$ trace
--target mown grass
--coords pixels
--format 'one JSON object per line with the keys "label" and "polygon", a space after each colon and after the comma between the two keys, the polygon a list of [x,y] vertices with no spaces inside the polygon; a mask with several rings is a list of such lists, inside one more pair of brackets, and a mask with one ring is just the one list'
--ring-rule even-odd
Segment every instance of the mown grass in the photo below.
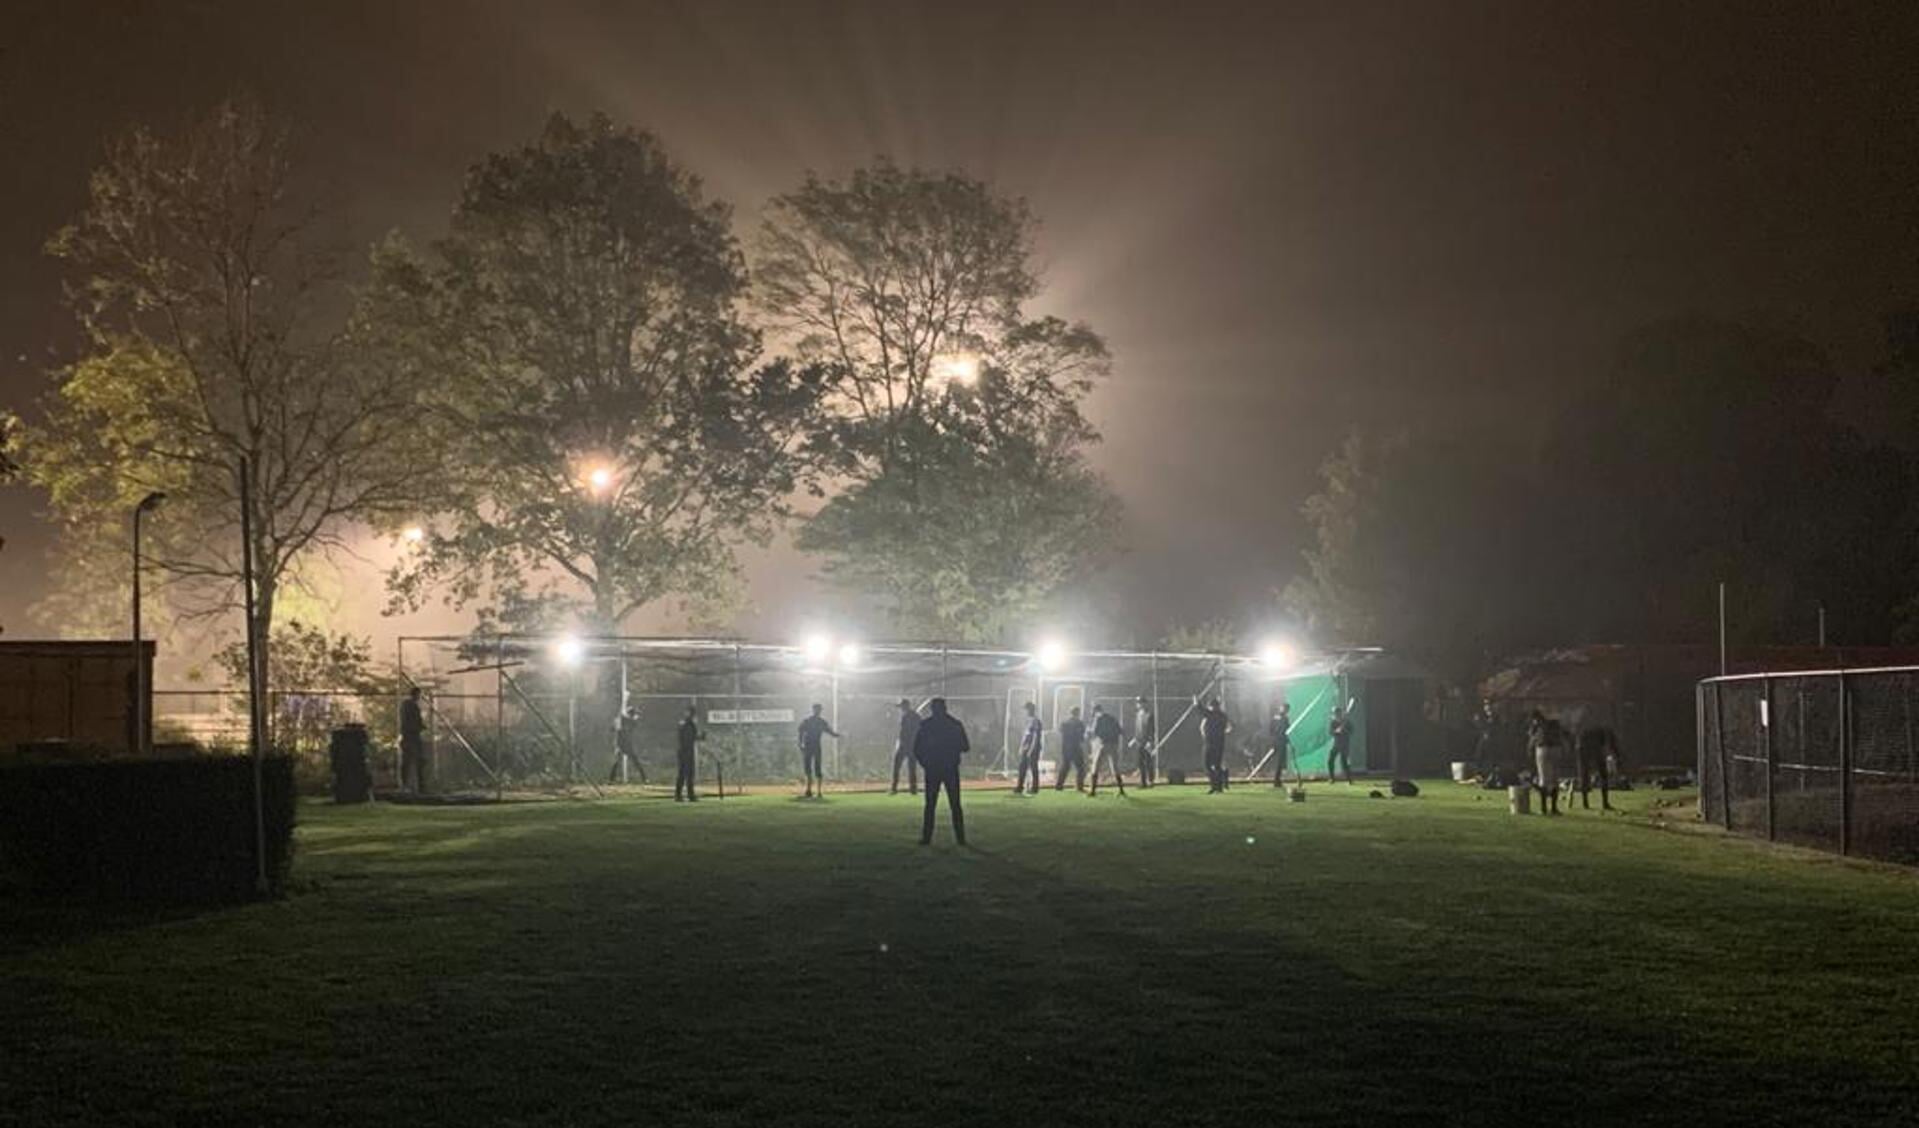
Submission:
{"label": "mown grass", "polygon": [[109,920],[0,904],[17,922],[0,951],[0,1118],[35,1124],[861,1124],[1912,1123],[1919,1106],[1919,890],[1915,875],[1657,826],[1640,791],[1622,817],[1509,818],[1502,797],[1433,783],[1418,800],[1367,800],[1364,789],[1318,787],[1303,806],[1261,787],[1212,798],[1189,786],[1118,797],[971,795],[972,849],[915,847],[917,804],[905,796],[749,797],[683,807],[655,798],[444,809],[306,807],[293,895],[279,902],[186,918]]}

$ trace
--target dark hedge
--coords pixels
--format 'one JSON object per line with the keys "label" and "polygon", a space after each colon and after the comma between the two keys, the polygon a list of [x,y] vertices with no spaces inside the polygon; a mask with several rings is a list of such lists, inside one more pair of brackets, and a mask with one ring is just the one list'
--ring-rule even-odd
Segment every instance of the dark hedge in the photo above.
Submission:
{"label": "dark hedge", "polygon": [[[252,761],[244,757],[197,757],[170,760],[11,765],[0,767],[0,874],[36,895],[95,900],[185,903],[232,902],[256,896]],[[277,755],[262,763],[269,888],[276,893],[283,887],[290,861],[295,803],[291,762]]]}

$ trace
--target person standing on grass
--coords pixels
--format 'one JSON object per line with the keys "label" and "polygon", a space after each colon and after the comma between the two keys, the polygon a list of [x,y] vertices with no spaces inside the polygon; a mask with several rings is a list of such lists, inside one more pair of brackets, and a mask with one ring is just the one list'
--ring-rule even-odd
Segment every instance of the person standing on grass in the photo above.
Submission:
{"label": "person standing on grass", "polygon": [[1142,789],[1150,788],[1154,781],[1156,729],[1156,718],[1144,695],[1136,698],[1135,728],[1133,742],[1138,751],[1139,785]]}
{"label": "person standing on grass", "polygon": [[1029,701],[1022,707],[1027,718],[1021,741],[1015,795],[1026,793],[1026,782],[1029,772],[1031,780],[1030,793],[1036,795],[1039,789],[1040,765],[1043,749],[1043,724],[1038,715],[1035,703]]}
{"label": "person standing on grass", "polygon": [[425,725],[421,703],[422,691],[419,686],[412,686],[400,705],[399,720],[401,759],[401,787],[423,795],[427,789],[427,771],[424,739]]}
{"label": "person standing on grass", "polygon": [[[1227,734],[1233,729],[1229,717],[1223,709],[1219,697],[1206,699],[1199,712],[1199,728],[1202,741],[1205,768],[1209,783],[1209,794],[1223,793],[1229,786],[1227,769],[1224,764]],[[1194,705],[1200,705],[1200,698],[1194,697]]]}
{"label": "person standing on grass", "polygon": [[918,768],[913,752],[917,734],[922,722],[918,712],[909,699],[903,698],[898,703],[899,715],[899,726],[892,766],[892,776],[889,794],[897,794],[900,773],[903,762],[907,770],[910,793],[916,796],[919,791]]}
{"label": "person standing on grass", "polygon": [[1118,751],[1124,734],[1117,717],[1096,704],[1093,709],[1092,733],[1098,744],[1092,767],[1092,795],[1097,795],[1102,764],[1110,765],[1114,780],[1121,795],[1125,796],[1125,789],[1118,762]]}
{"label": "person standing on grass", "polygon": [[1344,706],[1336,706],[1329,721],[1328,732],[1331,742],[1327,766],[1329,783],[1336,780],[1338,772],[1343,768],[1346,781],[1349,785],[1353,782],[1350,761],[1350,745],[1354,727]]}
{"label": "person standing on grass", "polygon": [[926,784],[920,845],[930,845],[941,791],[945,790],[956,843],[964,847],[966,840],[960,793],[960,759],[971,748],[962,722],[948,714],[946,699],[935,696],[928,704],[930,716],[921,724],[915,738],[914,756],[925,773]]}
{"label": "person standing on grass", "polygon": [[1080,709],[1074,706],[1070,711],[1068,719],[1059,725],[1060,759],[1056,772],[1055,791],[1062,790],[1069,767],[1075,772],[1076,790],[1084,791],[1086,770],[1085,751],[1086,725],[1080,717]]}
{"label": "person standing on grass", "polygon": [[1555,718],[1548,717],[1535,708],[1529,720],[1528,730],[1535,772],[1535,785],[1540,794],[1542,814],[1555,816],[1559,814],[1558,792],[1566,739],[1563,725]]}
{"label": "person standing on grass", "polygon": [[696,746],[704,737],[696,722],[697,712],[695,706],[689,705],[677,730],[676,743],[677,770],[674,793],[674,801],[697,801],[696,778]]}
{"label": "person standing on grass", "polygon": [[1269,731],[1269,737],[1274,764],[1274,787],[1282,787],[1284,771],[1291,756],[1290,737],[1290,704],[1282,699],[1273,716]]}
{"label": "person standing on grass", "polygon": [[798,729],[798,736],[806,782],[805,797],[813,797],[816,782],[818,787],[818,795],[823,798],[824,788],[822,765],[822,736],[830,736],[837,740],[840,736],[823,716],[823,705],[816,703],[812,705],[811,715],[801,722]]}
{"label": "person standing on grass", "polygon": [[608,783],[615,782],[623,765],[630,764],[638,776],[641,784],[646,784],[644,768],[637,756],[637,745],[640,714],[637,707],[629,702],[615,722],[616,754],[609,772]]}
{"label": "person standing on grass", "polygon": [[1602,811],[1612,811],[1609,797],[1610,775],[1619,752],[1617,737],[1611,728],[1601,725],[1594,725],[1581,729],[1576,744],[1575,779],[1582,803],[1582,809],[1590,809],[1589,793],[1593,777],[1596,773],[1602,796]]}

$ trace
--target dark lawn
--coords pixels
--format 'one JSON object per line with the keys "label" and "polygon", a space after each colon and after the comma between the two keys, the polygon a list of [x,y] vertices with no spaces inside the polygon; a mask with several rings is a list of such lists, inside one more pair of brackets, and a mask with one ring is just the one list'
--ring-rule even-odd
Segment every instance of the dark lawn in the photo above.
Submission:
{"label": "dark lawn", "polygon": [[772,795],[680,806],[655,798],[450,809],[305,807],[295,894],[278,903],[170,919],[103,922],[0,903],[16,924],[0,945],[0,1118],[24,1123],[857,1124],[1668,1123],[1912,1123],[1919,1114],[1919,878],[1647,822],[1648,791],[1624,799],[1637,815],[1510,818],[1501,797],[1435,782],[1418,800],[1367,800],[1364,789],[1317,787],[1304,806],[1258,786],[1211,798],[1192,786],[1128,797],[973,795],[973,850],[915,847],[915,801],[863,795],[809,803]]}

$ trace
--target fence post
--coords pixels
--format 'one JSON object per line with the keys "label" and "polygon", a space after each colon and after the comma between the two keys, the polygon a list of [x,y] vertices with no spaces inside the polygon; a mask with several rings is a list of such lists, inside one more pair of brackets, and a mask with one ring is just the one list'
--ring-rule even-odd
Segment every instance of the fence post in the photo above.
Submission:
{"label": "fence post", "polygon": [[1761,702],[1761,715],[1765,754],[1766,833],[1769,841],[1776,840],[1776,815],[1775,792],[1776,753],[1771,723],[1773,711],[1773,680],[1769,677],[1763,680],[1763,694]]}
{"label": "fence post", "polygon": [[1849,855],[1851,846],[1853,730],[1848,676],[1842,671],[1839,675],[1841,803],[1840,849],[1841,855]]}
{"label": "fence post", "polygon": [[1717,766],[1722,804],[1722,824],[1729,832],[1732,828],[1731,780],[1727,770],[1725,747],[1725,733],[1723,699],[1723,684],[1714,682],[1712,692],[1715,726]]}

